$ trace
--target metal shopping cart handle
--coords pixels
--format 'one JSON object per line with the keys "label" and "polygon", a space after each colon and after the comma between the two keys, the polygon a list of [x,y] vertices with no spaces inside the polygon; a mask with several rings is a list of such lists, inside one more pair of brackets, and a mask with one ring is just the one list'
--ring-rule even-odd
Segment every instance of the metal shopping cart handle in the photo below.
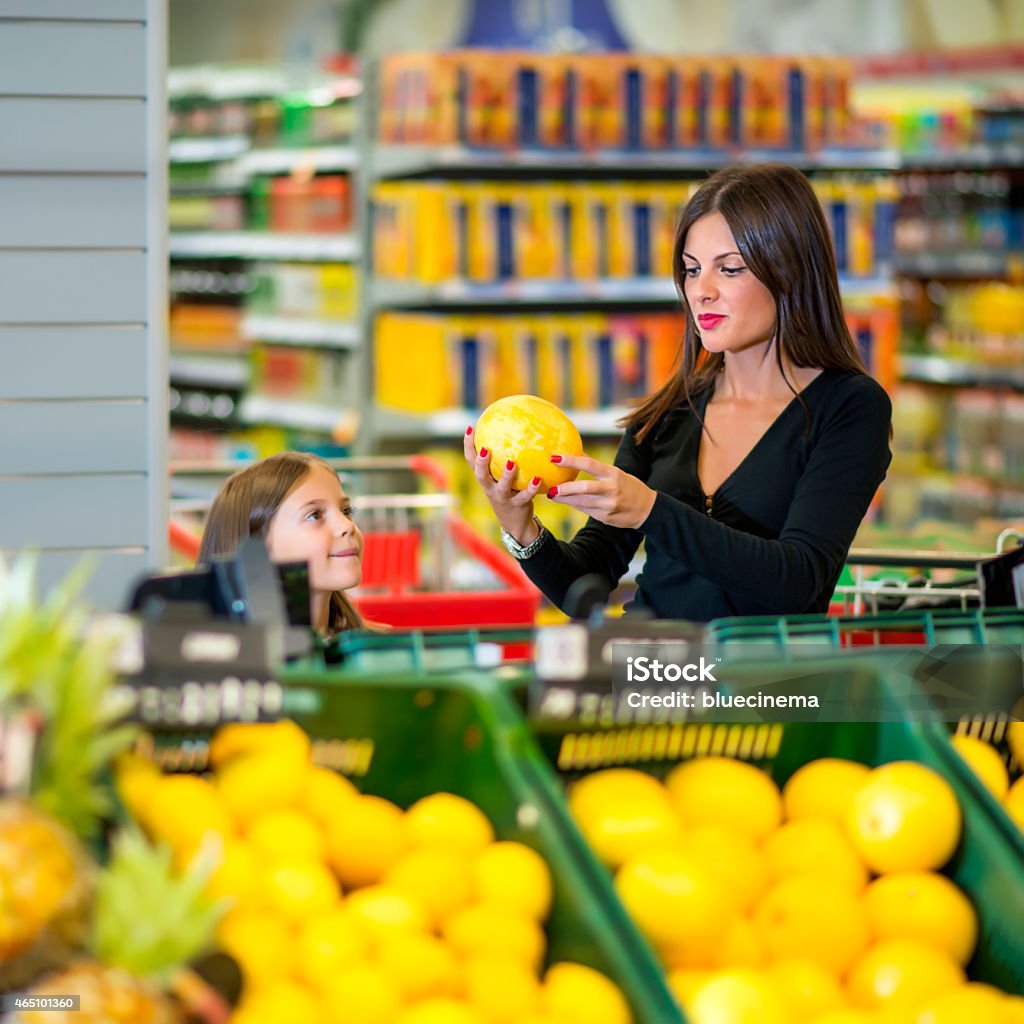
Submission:
{"label": "metal shopping cart handle", "polygon": [[986,553],[941,552],[932,550],[851,548],[846,559],[848,565],[859,565],[930,569],[975,569],[978,562],[1007,550],[1007,541],[1013,540],[1020,546],[1024,546],[1024,534],[1012,529],[1006,529],[998,536],[994,552]]}

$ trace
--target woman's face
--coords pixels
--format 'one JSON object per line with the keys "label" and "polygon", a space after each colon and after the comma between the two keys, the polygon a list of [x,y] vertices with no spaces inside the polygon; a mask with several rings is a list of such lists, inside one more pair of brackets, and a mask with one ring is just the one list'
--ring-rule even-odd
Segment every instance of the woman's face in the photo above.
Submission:
{"label": "woman's face", "polygon": [[725,218],[718,212],[703,215],[691,225],[684,243],[684,294],[705,349],[715,352],[737,352],[769,341],[775,328],[777,309],[770,291],[747,267]]}
{"label": "woman's face", "polygon": [[346,590],[357,586],[362,578],[361,558],[364,537],[352,519],[352,504],[346,496],[336,473],[326,467],[314,465],[286,497],[271,520],[266,539],[271,559],[276,562],[307,562],[309,566],[310,588],[314,594]]}

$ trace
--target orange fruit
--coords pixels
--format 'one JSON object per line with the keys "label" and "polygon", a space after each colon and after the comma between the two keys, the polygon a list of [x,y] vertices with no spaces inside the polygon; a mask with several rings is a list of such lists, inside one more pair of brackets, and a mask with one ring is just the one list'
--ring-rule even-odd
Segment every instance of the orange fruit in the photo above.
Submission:
{"label": "orange fruit", "polygon": [[848,818],[848,830],[855,847],[871,869],[879,873],[901,870],[927,870],[941,868],[953,854],[961,835],[962,817],[959,802],[950,784],[935,771],[917,762],[901,761],[886,764],[874,769],[865,783],[854,796]]}
{"label": "orange fruit", "polygon": [[246,836],[250,846],[260,857],[271,860],[302,858],[321,861],[325,854],[325,840],[321,829],[305,813],[290,809],[280,809],[261,814],[250,822],[246,831]]}
{"label": "orange fruit", "polygon": [[152,783],[143,813],[142,823],[152,835],[167,842],[179,857],[187,861],[197,852],[205,836],[210,832],[224,841],[235,834],[233,822],[216,788],[207,779],[187,774],[164,775]]}
{"label": "orange fruit", "polygon": [[588,842],[602,861],[614,868],[630,857],[652,848],[674,846],[682,833],[679,819],[664,787],[653,777],[634,769],[620,768],[596,772],[578,781],[570,791],[568,801],[569,809]]}
{"label": "orange fruit", "polygon": [[1024,766],[1024,721],[1019,720],[1015,720],[1008,723],[1006,734],[1006,740],[1014,757],[1019,765]]}
{"label": "orange fruit", "polygon": [[342,905],[369,937],[372,945],[384,942],[394,935],[412,932],[425,932],[429,925],[428,915],[422,906],[398,891],[382,884],[376,884],[358,890],[350,894]]}
{"label": "orange fruit", "polygon": [[783,806],[785,818],[790,821],[805,818],[828,818],[845,827],[849,804],[855,792],[866,780],[870,772],[869,767],[859,762],[838,758],[820,758],[803,765],[787,780],[782,789]]}
{"label": "orange fruit", "polygon": [[544,975],[541,993],[541,1008],[554,1018],[567,1024],[632,1024],[633,1018],[625,998],[616,985],[600,972],[581,964],[570,962],[559,962],[552,965]]}
{"label": "orange fruit", "polygon": [[549,913],[552,897],[552,878],[547,863],[539,853],[522,843],[508,841],[490,844],[478,855],[472,869],[473,888],[478,901],[498,905],[504,905],[543,921]]}
{"label": "orange fruit", "polygon": [[707,756],[693,759],[675,768],[666,778],[666,788],[684,825],[717,824],[746,836],[754,842],[759,842],[778,826],[782,817],[781,797],[774,781],[762,770],[748,763],[725,757]]}
{"label": "orange fruit", "polygon": [[692,1024],[791,1024],[792,1020],[782,999],[764,972],[746,971],[732,971],[719,974],[698,990],[692,998],[687,1008],[688,1017]]}
{"label": "orange fruit", "polygon": [[322,827],[326,828],[340,813],[349,800],[359,795],[359,792],[351,781],[336,771],[325,767],[313,766],[306,773],[305,788],[299,799],[298,809],[306,813]]}
{"label": "orange fruit", "polygon": [[663,849],[639,855],[625,862],[615,875],[614,886],[624,906],[642,931],[654,945],[666,951],[674,966],[708,966],[705,960],[721,942],[738,909],[734,897],[707,867],[691,856]]}
{"label": "orange fruit", "polygon": [[265,898],[268,907],[290,921],[299,922],[313,918],[334,908],[340,899],[341,891],[336,879],[326,866],[318,861],[299,859],[277,861],[270,865],[266,873]]}
{"label": "orange fruit", "polygon": [[803,818],[784,824],[765,840],[762,850],[769,877],[774,881],[795,874],[812,874],[832,879],[856,894],[863,890],[868,880],[867,868],[845,834],[833,820],[822,818]]}
{"label": "orange fruit", "polygon": [[321,1008],[314,994],[298,983],[285,979],[276,979],[268,983],[261,984],[245,994],[237,1016],[244,1021],[265,1022],[281,1020],[319,1020]]}
{"label": "orange fruit", "polygon": [[697,992],[701,988],[716,976],[718,972],[707,969],[696,969],[690,968],[674,969],[670,968],[667,977],[669,989],[679,1004],[685,1008],[689,1006]]}
{"label": "orange fruit", "polygon": [[929,998],[923,1006],[918,1007],[915,1024],[973,1024],[983,1022],[995,1024],[1010,1024],[1004,1012],[1007,1001],[1001,991],[989,985],[973,982],[969,982]]}
{"label": "orange fruit", "polygon": [[412,805],[406,812],[406,829],[410,844],[414,847],[431,847],[449,850],[469,856],[475,855],[495,839],[494,830],[486,815],[473,803],[452,793],[438,792],[423,798]]}
{"label": "orange fruit", "polygon": [[578,430],[566,414],[554,404],[532,395],[514,395],[499,399],[487,407],[478,419],[474,433],[474,442],[477,452],[486,447],[490,453],[490,472],[496,481],[500,478],[509,459],[515,463],[515,475],[512,485],[515,490],[525,489],[534,477],[540,477],[542,490],[573,480],[579,472],[553,463],[549,459],[554,454],[577,456],[583,455],[583,444]]}
{"label": "orange fruit", "polygon": [[846,997],[835,976],[813,960],[806,958],[789,958],[777,962],[771,966],[767,973],[790,1012],[792,1021],[797,1024],[813,1020],[825,1012],[845,1008]]}
{"label": "orange fruit", "polygon": [[309,770],[308,763],[297,758],[293,751],[283,752],[268,748],[264,751],[240,754],[229,759],[217,772],[215,784],[221,799],[238,826],[243,829],[256,817],[272,810],[295,807],[304,789]]}
{"label": "orange fruit", "polygon": [[322,989],[342,970],[368,958],[370,951],[369,938],[354,916],[348,912],[342,904],[330,911],[300,925],[298,939],[294,947],[296,955],[296,976],[316,990]]}
{"label": "orange fruit", "polygon": [[795,875],[776,883],[757,904],[753,920],[765,947],[769,962],[795,957],[811,959],[838,977],[843,974],[867,946],[869,938],[867,915],[860,900],[846,887],[830,879],[807,875]]}
{"label": "orange fruit", "polygon": [[[444,997],[438,997],[419,1002],[412,1006],[404,1009],[394,1020],[394,1024],[488,1024],[483,1016],[476,1010],[463,1001]],[[346,1020],[343,1016],[337,1020]]]}
{"label": "orange fruit", "polygon": [[767,888],[768,875],[763,858],[754,843],[745,836],[718,825],[707,824],[690,827],[672,848],[701,862],[717,877],[736,898],[740,910],[747,911]]}
{"label": "orange fruit", "polygon": [[295,960],[294,937],[278,915],[265,911],[239,908],[230,911],[218,925],[217,936],[220,946],[234,958],[240,966],[247,985],[259,985],[270,979],[289,974]]}
{"label": "orange fruit", "polygon": [[376,796],[360,795],[348,801],[327,828],[327,860],[346,887],[356,887],[378,882],[405,851],[408,841],[405,817],[401,809],[389,801]]}
{"label": "orange fruit", "polygon": [[893,872],[871,882],[865,891],[864,902],[873,939],[879,941],[891,939],[914,939],[934,946],[944,951],[961,965],[966,965],[973,954],[978,938],[978,920],[975,910],[967,896],[948,877],[932,872]]}
{"label": "orange fruit", "polygon": [[958,734],[951,737],[952,745],[978,778],[993,794],[998,801],[1004,799],[1009,788],[1009,774],[1005,763],[994,747],[979,738],[963,734]]}
{"label": "orange fruit", "polygon": [[218,768],[234,757],[262,752],[275,752],[290,756],[301,762],[309,762],[311,747],[309,738],[303,729],[289,719],[271,723],[232,723],[219,727],[210,742],[209,759],[212,765]]}
{"label": "orange fruit", "polygon": [[868,1009],[893,1008],[913,1009],[946,990],[963,985],[965,978],[962,968],[949,956],[936,948],[914,940],[887,940],[871,946],[851,968],[847,980],[847,988],[852,1001],[857,1005]]}
{"label": "orange fruit", "polygon": [[[308,1020],[322,1019],[344,1021],[348,1024],[392,1024],[399,1015],[401,1002],[392,982],[381,968],[368,963],[358,963],[341,970],[330,981],[322,993],[329,1013]],[[300,1020],[289,1016],[283,1016],[281,1020]]]}
{"label": "orange fruit", "polygon": [[535,1012],[540,1008],[541,984],[533,970],[519,960],[505,955],[490,953],[469,956],[459,967],[466,1001],[494,1024],[514,1024],[527,1014]]}
{"label": "orange fruit", "polygon": [[434,924],[438,923],[468,903],[473,897],[473,861],[460,853],[443,849],[421,848],[408,851],[384,873],[383,883],[413,899],[426,909]]}
{"label": "orange fruit", "polygon": [[525,915],[514,912],[503,906],[475,903],[462,908],[442,923],[441,934],[461,957],[481,953],[493,953],[507,955],[536,969],[542,962],[546,945],[545,932],[535,920]]}
{"label": "orange fruit", "polygon": [[207,893],[214,898],[229,897],[235,901],[235,906],[256,907],[263,903],[264,873],[259,856],[249,844],[241,840],[228,839],[224,844],[222,857],[217,867],[209,877],[206,888]]}
{"label": "orange fruit", "polygon": [[712,958],[714,966],[722,969],[745,968],[758,968],[763,966],[765,961],[765,953],[762,940],[751,919],[744,916],[735,918],[727,929]]}
{"label": "orange fruit", "polygon": [[1004,807],[1010,817],[1023,832],[1024,830],[1024,776],[1020,776],[1010,787],[1003,802]]}
{"label": "orange fruit", "polygon": [[811,1019],[807,1024],[880,1024],[876,1015],[864,1010],[844,1008],[827,1011]]}
{"label": "orange fruit", "polygon": [[388,937],[380,943],[376,960],[379,967],[394,983],[405,1001],[413,1001],[429,997],[455,995],[458,991],[462,968],[450,947],[436,936],[417,932],[400,932]]}

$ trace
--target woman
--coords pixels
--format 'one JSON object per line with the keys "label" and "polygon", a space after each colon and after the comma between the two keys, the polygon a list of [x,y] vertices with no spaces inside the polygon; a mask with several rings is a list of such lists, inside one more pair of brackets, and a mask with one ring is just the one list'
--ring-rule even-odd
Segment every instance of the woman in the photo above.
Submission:
{"label": "woman", "polygon": [[240,541],[253,535],[264,538],[272,562],[308,562],[312,623],[319,634],[329,637],[345,629],[361,628],[364,623],[343,592],[361,583],[363,536],[353,518],[353,508],[335,471],[322,459],[309,453],[285,452],[267,458],[232,475],[222,486],[209,511],[197,561],[204,564],[217,555],[233,555]]}
{"label": "woman", "polygon": [[647,556],[633,605],[657,617],[705,621],[725,616],[825,612],[853,538],[890,463],[891,402],[883,389],[869,376],[843,317],[833,249],[823,211],[806,177],[785,164],[726,167],[705,181],[684,209],[676,235],[672,272],[685,304],[686,326],[680,362],[675,375],[623,420],[626,431],[612,467],[586,457],[552,455],[552,460],[594,476],[551,488],[546,498],[587,512],[591,518],[570,542],[556,542],[532,512],[538,483],[516,493],[510,487],[515,468],[509,464],[497,483],[490,479],[486,449],[478,455],[468,431],[464,450],[514,552],[529,576],[555,605],[563,605],[569,587],[582,576],[595,573],[613,591],[642,540]]}

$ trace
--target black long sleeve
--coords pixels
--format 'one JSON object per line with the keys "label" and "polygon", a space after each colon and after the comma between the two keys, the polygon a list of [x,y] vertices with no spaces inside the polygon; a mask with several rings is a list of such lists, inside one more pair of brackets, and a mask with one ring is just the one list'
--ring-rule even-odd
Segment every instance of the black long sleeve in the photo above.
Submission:
{"label": "black long sleeve", "polygon": [[[523,565],[531,579],[558,605],[573,581],[585,572],[598,573],[614,587],[643,537],[646,547],[646,567],[638,581],[637,603],[660,617],[704,621],[728,615],[786,614],[826,610],[854,535],[888,467],[891,402],[882,388],[867,375],[824,371],[788,406],[713,497],[711,518],[707,514],[697,472],[701,424],[689,409],[676,410],[641,446],[627,432],[615,463],[659,491],[653,509],[639,531],[619,529],[590,521],[570,543],[549,543]],[[697,406],[702,414],[707,395]]]}

